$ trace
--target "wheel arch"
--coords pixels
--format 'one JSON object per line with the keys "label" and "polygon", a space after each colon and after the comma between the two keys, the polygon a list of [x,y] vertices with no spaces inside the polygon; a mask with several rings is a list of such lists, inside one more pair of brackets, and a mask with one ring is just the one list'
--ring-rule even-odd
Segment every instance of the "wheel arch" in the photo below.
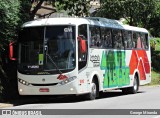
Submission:
{"label": "wheel arch", "polygon": [[100,90],[100,86],[99,83],[100,85],[100,80],[97,74],[94,74],[93,78],[92,76],[92,81],[95,81],[97,85],[99,90]]}

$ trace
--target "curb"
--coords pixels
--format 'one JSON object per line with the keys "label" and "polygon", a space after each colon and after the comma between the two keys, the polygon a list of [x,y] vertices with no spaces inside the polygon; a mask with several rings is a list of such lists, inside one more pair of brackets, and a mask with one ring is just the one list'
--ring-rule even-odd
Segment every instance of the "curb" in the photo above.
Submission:
{"label": "curb", "polygon": [[0,109],[3,108],[9,107],[13,107],[13,104],[1,103],[0,104]]}

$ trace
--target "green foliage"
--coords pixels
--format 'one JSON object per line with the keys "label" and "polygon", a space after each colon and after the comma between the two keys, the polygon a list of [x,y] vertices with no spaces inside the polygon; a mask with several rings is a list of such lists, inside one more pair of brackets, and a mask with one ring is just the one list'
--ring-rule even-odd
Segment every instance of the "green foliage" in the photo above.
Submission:
{"label": "green foliage", "polygon": [[148,84],[151,85],[160,85],[160,73],[157,72],[152,70],[151,72],[151,76],[152,80],[151,78],[151,83]]}
{"label": "green foliage", "polygon": [[90,0],[60,0],[55,2],[55,6],[57,11],[61,11],[63,10],[67,11],[70,16],[74,15],[77,16],[87,16],[89,15],[89,11],[90,5],[89,6]]}
{"label": "green foliage", "polygon": [[100,17],[104,17],[108,18],[115,19],[119,20],[121,17],[122,19],[122,17],[121,13],[123,9],[122,5],[123,1],[121,0],[101,0],[101,6],[99,10],[97,11],[96,16]]}
{"label": "green foliage", "polygon": [[15,92],[17,91],[16,86],[16,71],[14,70],[18,70],[16,68],[16,61],[15,63],[13,62],[10,63],[8,59],[8,47],[9,41],[18,39],[17,38],[17,30],[20,26],[21,19],[20,16],[20,9],[21,9],[19,0],[0,0],[0,99],[8,98],[12,96],[12,97],[15,96]]}
{"label": "green foliage", "polygon": [[151,48],[152,48],[156,51],[160,51],[160,38],[151,38],[150,40],[150,44]]}
{"label": "green foliage", "polygon": [[24,23],[30,20],[30,12],[32,5],[30,1],[28,0],[19,0],[20,4],[19,18],[20,18],[19,22],[19,26],[20,26]]}
{"label": "green foliage", "polygon": [[141,18],[145,18],[149,17],[150,14],[154,11],[155,7],[155,0],[113,0],[115,1],[109,0],[102,0],[102,2],[100,10],[98,14],[96,15],[99,15],[103,17],[113,18],[115,19],[124,18],[129,21],[129,25],[130,24],[134,23],[134,25],[138,25],[136,24],[138,23],[143,19]]}
{"label": "green foliage", "polygon": [[97,13],[96,12],[96,16],[100,17],[104,17],[108,18],[115,19],[119,20],[121,18],[125,18],[129,25],[142,27],[146,28],[150,31],[153,36],[160,36],[160,28],[156,27],[159,25],[160,25],[160,1],[150,0],[114,0],[101,0],[101,6]]}
{"label": "green foliage", "polygon": [[151,50],[151,55],[152,65],[151,63],[152,67],[152,70],[158,72],[160,72],[160,65],[159,67],[160,63],[160,60],[159,62],[160,56],[160,38],[153,38],[150,40]]}
{"label": "green foliage", "polygon": [[16,30],[18,25],[19,19],[20,21],[19,17],[19,13],[20,5],[18,0],[0,0],[0,42],[1,40],[0,44],[1,44],[7,41],[12,40],[13,40],[16,35]]}
{"label": "green foliage", "polygon": [[153,37],[151,40],[150,38],[150,42],[151,50],[155,51],[153,50],[155,50],[156,41]]}
{"label": "green foliage", "polygon": [[155,40],[156,40],[155,50],[158,51],[160,51],[160,38],[156,38]]}
{"label": "green foliage", "polygon": [[150,84],[148,85],[160,85],[160,60],[159,62],[160,56],[160,38],[152,38],[150,39],[151,53],[151,57],[152,63],[151,64],[152,68],[151,77],[152,79]]}

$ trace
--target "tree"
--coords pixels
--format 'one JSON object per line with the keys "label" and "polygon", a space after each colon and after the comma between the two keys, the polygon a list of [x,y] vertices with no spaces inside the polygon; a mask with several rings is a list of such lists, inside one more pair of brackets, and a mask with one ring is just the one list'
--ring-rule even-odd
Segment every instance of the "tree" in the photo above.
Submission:
{"label": "tree", "polygon": [[[125,18],[129,25],[136,26],[138,26],[146,28],[150,30],[151,26],[153,30],[152,24],[154,25],[153,19],[157,21],[158,20],[160,15],[157,15],[158,14],[160,14],[160,13],[157,13],[158,9],[160,5],[160,1],[150,0],[114,0],[116,1],[108,0],[102,0],[101,2],[101,6],[97,13],[96,12],[96,16],[99,16],[108,18],[115,19],[119,20],[121,18]],[[156,15],[155,14],[156,12]]]}
{"label": "tree", "polygon": [[33,2],[34,1],[24,0],[19,0],[20,4],[19,19],[20,17],[19,26],[20,26],[25,22],[29,21],[30,20],[34,18],[31,18],[31,9],[33,5],[32,6]]}
{"label": "tree", "polygon": [[[39,0],[38,3],[33,7],[33,10],[32,9],[30,9],[30,19],[33,20],[35,16],[35,15],[37,12],[40,9],[43,2],[48,0]],[[33,4],[34,3],[34,0],[31,0],[31,4]],[[32,7],[31,8],[32,8]]]}
{"label": "tree", "polygon": [[[35,0],[31,0],[32,8],[31,6],[30,13],[30,18],[31,20],[34,19],[36,12],[40,9],[42,4],[45,2],[46,2],[51,5],[52,3],[52,5],[55,9],[56,10],[51,13],[65,11],[67,11],[68,15],[73,16],[89,16],[90,0],[37,0],[35,5]],[[24,0],[20,0],[22,1]],[[45,17],[45,14],[44,15]]]}
{"label": "tree", "polygon": [[123,3],[123,0],[113,0],[115,1],[111,0],[101,0],[101,1],[100,5],[101,3],[99,10],[98,8],[95,14],[95,16],[108,18],[113,19],[117,19],[118,21],[121,17],[122,19],[122,13],[124,8],[122,7]]}
{"label": "tree", "polygon": [[[17,37],[17,30],[18,24],[20,20],[19,15],[20,8],[20,4],[18,0],[0,0],[0,86],[0,98],[2,93],[3,94],[8,92],[11,96],[11,93],[14,93],[11,89],[12,84],[10,82],[11,78],[8,78],[8,76],[6,70],[8,70],[9,74],[9,76],[11,76],[13,75],[12,72],[15,68],[10,66],[5,63],[8,60],[5,60],[8,54],[7,52],[8,48],[8,43],[9,41],[14,39],[15,40],[16,35]],[[6,93],[5,96],[7,95]],[[4,92],[5,91],[7,92]]]}
{"label": "tree", "polygon": [[2,47],[2,43],[4,43],[8,40],[9,40],[13,39],[16,35],[16,31],[18,24],[18,23],[20,20],[19,16],[18,18],[19,14],[19,8],[20,10],[19,1],[17,0],[0,0],[0,38],[1,42],[0,43]]}
{"label": "tree", "polygon": [[65,11],[67,10],[69,15],[72,16],[83,16],[81,17],[85,16],[89,16],[90,0],[60,0],[55,2],[55,6],[57,10],[58,11],[65,10]]}
{"label": "tree", "polygon": [[157,2],[156,4],[155,11],[152,15],[150,19],[149,18],[149,22],[148,29],[149,29],[151,34],[156,37],[160,37],[160,27],[159,29],[160,23],[160,2]]}

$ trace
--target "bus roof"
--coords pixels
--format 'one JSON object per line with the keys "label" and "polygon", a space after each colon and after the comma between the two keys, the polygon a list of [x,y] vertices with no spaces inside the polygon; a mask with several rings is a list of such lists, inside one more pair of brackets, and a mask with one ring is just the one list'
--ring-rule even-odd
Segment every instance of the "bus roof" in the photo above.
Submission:
{"label": "bus roof", "polygon": [[126,25],[124,25],[120,22],[116,20],[104,18],[96,17],[92,17],[76,18],[70,18],[66,17],[68,18],[50,18],[40,19],[32,21],[26,22],[23,26],[23,27],[27,27],[44,26],[61,25],[76,25],[87,24],[99,26],[113,28],[118,29],[122,29],[135,31],[140,32],[144,32],[148,33],[148,31],[146,29],[132,26]]}

